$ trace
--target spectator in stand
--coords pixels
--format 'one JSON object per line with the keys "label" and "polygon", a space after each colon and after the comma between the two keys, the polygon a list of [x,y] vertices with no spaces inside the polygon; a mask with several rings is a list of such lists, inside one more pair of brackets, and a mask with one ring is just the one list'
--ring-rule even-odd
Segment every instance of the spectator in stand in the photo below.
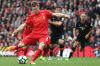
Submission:
{"label": "spectator in stand", "polygon": [[98,26],[100,26],[100,17],[97,13],[95,23],[95,27]]}

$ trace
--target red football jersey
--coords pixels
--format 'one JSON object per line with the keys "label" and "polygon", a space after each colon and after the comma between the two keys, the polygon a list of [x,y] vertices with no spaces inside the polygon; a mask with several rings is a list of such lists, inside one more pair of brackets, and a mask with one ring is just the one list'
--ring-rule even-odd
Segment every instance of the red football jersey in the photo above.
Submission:
{"label": "red football jersey", "polygon": [[[31,34],[48,34],[48,21],[49,21],[49,19],[51,18],[52,14],[51,12],[48,11],[48,10],[40,10],[38,14],[33,14],[28,17],[30,19],[27,19],[27,21],[25,22],[27,25],[30,25],[30,27],[32,27],[32,33]],[[31,25],[30,24],[31,24]]]}

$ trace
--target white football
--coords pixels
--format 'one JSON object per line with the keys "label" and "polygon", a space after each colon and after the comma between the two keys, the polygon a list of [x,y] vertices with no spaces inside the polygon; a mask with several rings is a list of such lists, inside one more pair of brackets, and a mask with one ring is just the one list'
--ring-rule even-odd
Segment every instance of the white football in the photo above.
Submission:
{"label": "white football", "polygon": [[19,56],[18,59],[19,64],[26,64],[27,62],[27,57],[25,56]]}

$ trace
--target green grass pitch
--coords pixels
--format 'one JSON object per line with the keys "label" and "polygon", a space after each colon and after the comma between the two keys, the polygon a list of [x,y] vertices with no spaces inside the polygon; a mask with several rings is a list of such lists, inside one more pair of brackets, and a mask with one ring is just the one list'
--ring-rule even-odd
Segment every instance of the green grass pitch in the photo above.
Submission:
{"label": "green grass pitch", "polygon": [[[58,59],[54,57],[53,60],[49,61],[50,60],[44,61],[38,59],[36,60],[36,64],[34,65],[28,64],[30,63],[24,64],[18,64],[18,62],[17,57],[0,57],[0,66],[100,66],[100,58],[73,58],[69,60],[68,61],[63,59],[64,60],[56,60]],[[28,62],[30,59],[29,57]]]}

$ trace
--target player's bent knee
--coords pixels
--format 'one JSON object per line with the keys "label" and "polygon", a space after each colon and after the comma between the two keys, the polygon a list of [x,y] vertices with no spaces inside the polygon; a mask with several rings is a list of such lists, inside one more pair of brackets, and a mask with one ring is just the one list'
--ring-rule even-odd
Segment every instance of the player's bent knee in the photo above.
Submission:
{"label": "player's bent knee", "polygon": [[41,42],[39,45],[39,49],[43,50],[45,45],[44,42]]}

